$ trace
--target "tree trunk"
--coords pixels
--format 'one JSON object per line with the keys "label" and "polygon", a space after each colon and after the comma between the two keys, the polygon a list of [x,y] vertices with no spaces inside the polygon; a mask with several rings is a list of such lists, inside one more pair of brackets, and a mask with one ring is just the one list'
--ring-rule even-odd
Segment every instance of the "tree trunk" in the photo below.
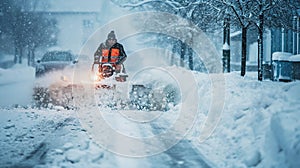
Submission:
{"label": "tree trunk", "polygon": [[263,77],[263,56],[264,52],[263,47],[263,23],[264,25],[263,20],[264,22],[263,17],[264,17],[262,13],[260,16],[259,14],[259,28],[258,45],[258,80],[261,81],[262,81]]}
{"label": "tree trunk", "polygon": [[242,47],[241,51],[242,49],[241,54],[242,54],[241,59],[241,76],[244,76],[246,72],[246,57],[247,51],[246,53],[247,49],[247,27],[243,27],[242,30]]}
{"label": "tree trunk", "polygon": [[31,52],[30,47],[28,47],[27,56],[27,65],[30,66],[31,66]]}
{"label": "tree trunk", "polygon": [[171,67],[173,65],[175,65],[175,60],[174,62],[175,58],[174,60],[175,56],[175,53],[171,53],[170,63]]}
{"label": "tree trunk", "polygon": [[193,64],[193,53],[192,48],[188,47],[187,52],[188,57],[189,65],[190,70],[193,70],[194,65]]}
{"label": "tree trunk", "polygon": [[34,67],[35,65],[35,48],[32,48],[31,51],[31,66]]}
{"label": "tree trunk", "polygon": [[184,67],[185,56],[186,52],[186,44],[184,42],[180,41],[180,47],[181,45],[180,50],[180,66],[183,67]]}
{"label": "tree trunk", "polygon": [[18,59],[19,62],[17,63],[22,64],[23,52],[23,48],[21,46],[19,49],[19,61]]}
{"label": "tree trunk", "polygon": [[35,47],[29,46],[27,48],[27,57],[28,61],[27,59],[27,65],[30,66],[34,66],[35,54],[34,53],[35,51]]}
{"label": "tree trunk", "polygon": [[172,53],[170,54],[172,54],[170,62],[171,65],[176,65],[175,58],[177,51],[177,41],[174,45],[173,43],[172,49]]}
{"label": "tree trunk", "polygon": [[14,64],[17,64],[18,60],[18,49],[16,45],[15,45],[14,49],[15,47],[14,60]]}

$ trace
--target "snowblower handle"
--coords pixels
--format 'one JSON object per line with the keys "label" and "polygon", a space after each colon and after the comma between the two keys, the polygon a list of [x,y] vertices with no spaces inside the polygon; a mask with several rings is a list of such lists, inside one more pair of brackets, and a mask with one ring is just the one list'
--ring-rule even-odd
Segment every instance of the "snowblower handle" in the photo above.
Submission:
{"label": "snowblower handle", "polygon": [[94,72],[94,68],[95,62],[94,64],[93,62],[91,71]]}
{"label": "snowblower handle", "polygon": [[99,64],[97,65],[101,66],[101,63],[94,63],[93,62],[91,71],[94,72],[94,68],[95,64]]}

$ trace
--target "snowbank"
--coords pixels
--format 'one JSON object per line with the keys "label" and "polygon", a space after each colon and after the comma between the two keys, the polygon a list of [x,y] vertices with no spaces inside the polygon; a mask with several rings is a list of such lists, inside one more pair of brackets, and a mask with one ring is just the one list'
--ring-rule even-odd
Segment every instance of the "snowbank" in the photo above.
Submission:
{"label": "snowbank", "polygon": [[272,148],[276,150],[273,156],[279,155],[280,156],[281,155],[282,157],[277,158],[277,160],[273,160],[273,164],[274,162],[278,162],[278,159],[283,163],[287,163],[282,165],[282,167],[300,167],[300,129],[299,131],[300,125],[299,112],[291,112],[285,111],[287,112],[276,114],[274,115],[271,120],[271,129],[272,135],[275,137],[266,137],[266,145],[273,140],[274,140]]}
{"label": "snowbank", "polygon": [[[198,138],[201,133],[199,127],[202,123],[198,122],[191,138],[195,144],[206,158],[215,164],[215,167],[270,167],[299,167],[299,156],[300,126],[299,122],[300,110],[300,106],[299,102],[300,98],[300,82],[290,83],[279,83],[267,81],[262,82],[256,81],[257,73],[248,73],[244,78],[240,77],[238,73],[231,73],[225,75],[226,81],[226,95],[222,117],[215,132],[203,143],[199,143]],[[197,75],[198,84],[203,88],[201,93],[202,97],[207,97],[211,92],[207,83],[208,78],[203,75]],[[203,98],[201,104],[206,105],[209,101]],[[207,117],[202,114],[202,117]]]}
{"label": "snowbank", "polygon": [[35,76],[35,69],[31,67],[25,67],[27,66],[17,64],[10,69],[0,69],[0,91],[1,95],[0,100],[0,107],[7,107],[15,105],[19,105],[23,106],[30,105],[32,98],[34,84]]}
{"label": "snowbank", "polygon": [[300,121],[299,115],[300,115],[299,99],[300,87],[299,82],[298,85],[293,85],[287,88],[287,96],[286,101],[289,102],[290,106],[288,106],[272,116],[271,121],[270,128],[271,136],[267,136],[265,144],[267,146],[269,142],[273,142],[271,144],[271,148],[275,149],[274,153],[270,156],[277,156],[275,160],[273,157],[273,162],[279,162],[279,164],[286,163],[280,167],[300,167]]}

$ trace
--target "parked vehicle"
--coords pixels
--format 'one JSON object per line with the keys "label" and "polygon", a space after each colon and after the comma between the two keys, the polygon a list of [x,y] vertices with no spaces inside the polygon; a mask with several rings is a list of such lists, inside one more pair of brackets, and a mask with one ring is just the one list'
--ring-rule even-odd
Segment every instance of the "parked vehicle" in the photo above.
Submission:
{"label": "parked vehicle", "polygon": [[42,76],[48,72],[52,71],[59,70],[63,69],[69,66],[71,66],[77,63],[79,61],[77,61],[72,53],[68,51],[48,51],[50,52],[46,52],[43,56],[42,59],[38,60],[37,59],[36,70],[36,77]]}

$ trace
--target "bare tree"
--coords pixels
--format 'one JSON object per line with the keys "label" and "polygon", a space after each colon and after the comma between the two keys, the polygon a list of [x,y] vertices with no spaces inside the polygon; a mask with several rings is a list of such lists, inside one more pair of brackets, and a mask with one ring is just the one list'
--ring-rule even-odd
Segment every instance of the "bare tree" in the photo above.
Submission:
{"label": "bare tree", "polygon": [[[264,57],[263,55],[264,51],[263,41],[264,31],[265,27],[271,28],[276,27],[282,27],[290,29],[292,28],[291,21],[297,9],[300,6],[299,1],[295,0],[289,1],[291,0],[230,0],[217,0],[216,3],[223,4],[223,11],[225,7],[233,12],[229,12],[231,15],[231,19],[236,21],[236,22],[242,29],[242,42],[241,65],[241,75],[244,76],[246,71],[247,39],[247,30],[252,26],[257,27],[258,33],[258,80],[262,80],[263,72],[263,67],[262,65]],[[221,4],[217,6],[222,6]]]}
{"label": "bare tree", "polygon": [[[229,17],[232,25],[242,28],[241,47],[241,76],[244,76],[246,72],[247,40],[247,33],[250,27],[257,27],[258,31],[258,79],[262,81],[262,65],[264,49],[263,44],[263,35],[265,27],[269,28],[276,27],[283,27],[291,29],[292,26],[290,21],[300,5],[300,0],[195,0],[189,1],[185,0],[181,1],[175,0],[146,0],[142,1],[136,0],[126,0],[128,1],[112,0],[116,3],[119,4],[123,7],[126,7],[134,9],[138,8],[143,10],[154,9],[161,11],[167,11],[181,16],[191,21],[205,31],[219,29],[225,17]],[[225,15],[226,12],[229,15]]]}
{"label": "bare tree", "polygon": [[1,7],[2,14],[1,21],[1,33],[5,36],[9,44],[10,40],[14,47],[14,63],[22,63],[22,59],[27,49],[28,65],[32,66],[34,61],[34,54],[35,50],[38,46],[49,45],[54,44],[56,40],[54,34],[56,31],[55,25],[55,21],[48,19],[43,15],[35,11],[39,1],[35,0],[30,1],[22,0],[3,0]]}
{"label": "bare tree", "polygon": [[251,25],[251,21],[248,19],[252,17],[251,9],[254,4],[253,1],[249,0],[215,0],[215,4],[211,3],[217,7],[222,11],[227,11],[227,15],[229,15],[231,20],[231,24],[241,27],[242,31],[241,56],[241,76],[244,76],[246,72],[246,63],[247,57],[246,59],[247,53],[247,32],[249,28]]}
{"label": "bare tree", "polygon": [[[204,0],[203,1],[195,0],[190,1],[186,0],[182,1],[174,0],[151,0],[141,1],[129,0],[125,1],[115,0],[111,0],[115,3],[123,7],[129,8],[133,10],[155,10],[163,12],[167,12],[173,14],[178,15],[186,19],[206,32],[213,32],[216,28],[216,23],[218,19],[216,13],[219,13],[220,11],[212,5]],[[162,40],[159,41],[159,44],[172,45],[172,51],[177,53],[180,57],[181,61],[180,65],[184,67],[184,63],[187,64],[190,69],[194,69],[194,64],[193,51],[191,47],[187,45],[187,41],[181,41],[181,40],[168,37],[161,36]],[[221,28],[221,25],[218,27]]]}

